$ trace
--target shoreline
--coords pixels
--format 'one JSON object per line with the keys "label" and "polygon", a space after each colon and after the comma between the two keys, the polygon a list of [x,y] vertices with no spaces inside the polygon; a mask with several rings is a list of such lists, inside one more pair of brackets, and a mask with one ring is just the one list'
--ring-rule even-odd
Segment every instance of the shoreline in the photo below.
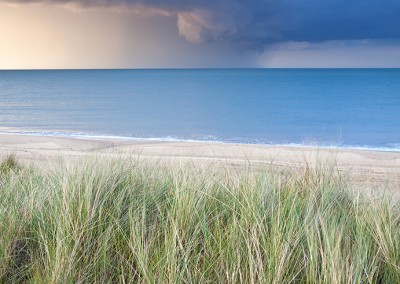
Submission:
{"label": "shoreline", "polygon": [[240,145],[276,147],[300,148],[311,149],[334,150],[349,150],[364,151],[379,152],[400,153],[400,147],[376,147],[365,145],[343,145],[339,146],[333,145],[310,145],[298,143],[256,143],[258,142],[251,143],[219,140],[185,139],[171,136],[161,137],[138,137],[122,136],[110,135],[94,134],[77,132],[49,131],[36,131],[22,130],[18,131],[14,128],[0,127],[0,135],[17,135],[26,136],[45,137],[81,139],[84,140],[100,140],[121,141],[144,142],[161,142],[184,143],[213,143],[217,144]]}
{"label": "shoreline", "polygon": [[248,144],[237,144],[213,142],[179,142],[157,141],[146,141],[115,139],[104,139],[29,135],[8,133],[4,134],[0,133],[0,158],[11,154],[24,163],[47,167],[49,163],[58,163],[62,161],[75,161],[87,157],[99,155],[122,157],[139,157],[148,161],[165,161],[170,164],[177,165],[183,165],[189,163],[206,168],[212,166],[228,166],[239,170],[248,167],[259,169],[273,168],[279,170],[287,168],[300,168],[334,164],[338,171],[349,177],[356,184],[366,183],[380,187],[388,183],[394,183],[394,187],[399,188],[400,180],[400,152],[392,152],[365,150],[311,147],[279,146]]}

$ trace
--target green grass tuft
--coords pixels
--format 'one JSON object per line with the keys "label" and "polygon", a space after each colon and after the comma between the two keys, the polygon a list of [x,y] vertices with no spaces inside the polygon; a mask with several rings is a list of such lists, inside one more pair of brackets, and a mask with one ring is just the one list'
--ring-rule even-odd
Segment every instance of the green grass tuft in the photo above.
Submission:
{"label": "green grass tuft", "polygon": [[21,168],[20,167],[20,166],[16,159],[15,155],[11,155],[13,154],[6,156],[0,163],[0,173],[6,174],[11,171],[16,171]]}

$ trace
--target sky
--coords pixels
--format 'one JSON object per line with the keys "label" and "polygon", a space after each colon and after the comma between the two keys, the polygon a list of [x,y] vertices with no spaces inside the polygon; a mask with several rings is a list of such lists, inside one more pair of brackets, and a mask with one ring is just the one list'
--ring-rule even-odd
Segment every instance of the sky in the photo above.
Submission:
{"label": "sky", "polygon": [[0,0],[0,69],[125,68],[219,68],[242,67],[271,68],[347,68],[389,67],[400,68],[400,0],[196,0]]}

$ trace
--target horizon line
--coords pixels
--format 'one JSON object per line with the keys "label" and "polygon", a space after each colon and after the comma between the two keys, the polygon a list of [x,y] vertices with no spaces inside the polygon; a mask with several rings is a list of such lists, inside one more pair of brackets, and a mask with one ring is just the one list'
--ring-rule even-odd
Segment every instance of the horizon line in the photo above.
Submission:
{"label": "horizon line", "polygon": [[170,67],[164,67],[132,68],[29,68],[25,69],[21,68],[17,69],[0,69],[0,71],[79,71],[90,70],[95,71],[118,70],[124,70],[128,71],[133,70],[211,70],[221,70],[230,69],[234,70],[245,69],[251,70],[252,69],[267,70],[267,69],[271,70],[294,69],[319,69],[323,70],[330,69],[387,69],[400,69],[400,65],[399,67]]}

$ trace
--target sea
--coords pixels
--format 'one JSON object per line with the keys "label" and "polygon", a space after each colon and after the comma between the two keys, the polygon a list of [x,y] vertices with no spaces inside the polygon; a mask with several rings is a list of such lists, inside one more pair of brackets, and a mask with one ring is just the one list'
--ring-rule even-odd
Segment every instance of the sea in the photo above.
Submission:
{"label": "sea", "polygon": [[56,70],[0,71],[0,132],[34,135],[78,137],[91,137],[159,141],[199,141],[256,144],[333,147],[393,151],[400,152],[400,69],[147,69],[132,70]]}

